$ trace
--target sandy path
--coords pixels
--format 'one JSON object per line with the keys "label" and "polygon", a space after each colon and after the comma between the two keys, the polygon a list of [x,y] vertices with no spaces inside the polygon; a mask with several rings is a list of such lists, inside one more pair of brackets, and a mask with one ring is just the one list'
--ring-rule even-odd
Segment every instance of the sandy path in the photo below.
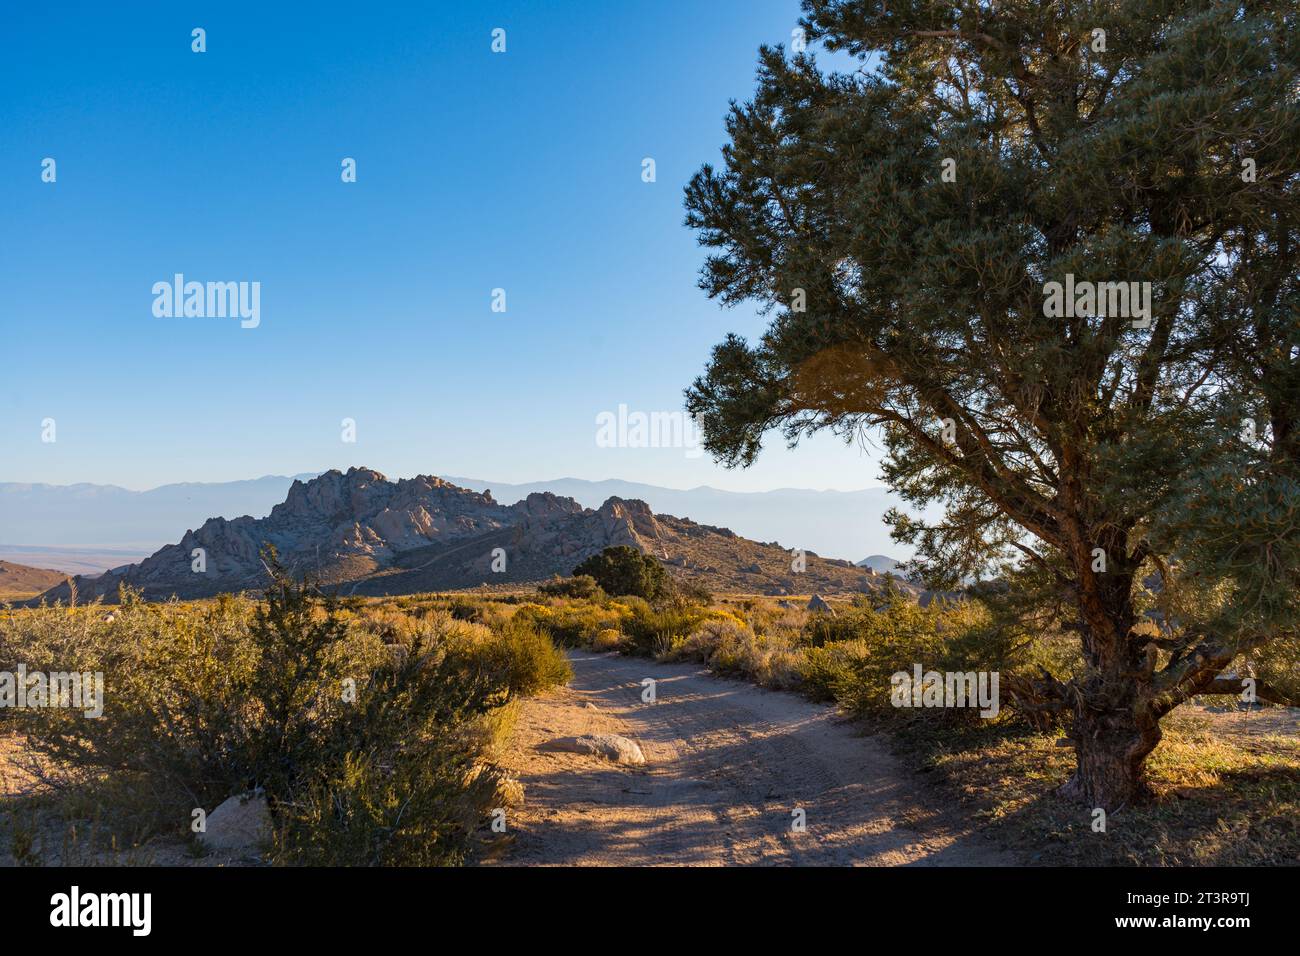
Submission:
{"label": "sandy path", "polygon": [[[569,654],[576,675],[568,688],[525,702],[512,749],[503,764],[525,784],[525,805],[507,814],[514,845],[501,862],[520,865],[1009,865],[1015,859],[940,821],[917,802],[913,780],[878,740],[858,735],[830,709],[789,694],[766,691],[750,684],[716,679],[695,665],[661,665],[644,659],[580,651]],[[595,757],[538,751],[538,745],[559,736],[616,732],[639,742],[648,761],[644,767],[619,766]],[[643,704],[641,680],[656,679],[657,703]],[[795,808],[807,815],[805,832],[794,832]]]}

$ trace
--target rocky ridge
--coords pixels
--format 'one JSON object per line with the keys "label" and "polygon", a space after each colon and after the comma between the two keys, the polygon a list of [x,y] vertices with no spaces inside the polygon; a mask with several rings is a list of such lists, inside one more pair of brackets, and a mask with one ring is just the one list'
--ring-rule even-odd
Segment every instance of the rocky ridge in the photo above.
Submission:
{"label": "rocky ridge", "polygon": [[[260,589],[268,578],[260,553],[266,544],[274,547],[284,567],[350,594],[379,595],[530,583],[569,573],[579,562],[611,545],[627,545],[660,559],[674,576],[711,589],[763,594],[832,593],[875,590],[884,580],[846,561],[825,560],[808,551],[801,560],[775,542],[764,544],[739,537],[728,530],[654,512],[642,501],[610,498],[597,509],[585,508],[572,499],[542,492],[508,506],[496,502],[489,491],[473,492],[431,475],[391,481],[375,470],[353,467],[345,473],[334,469],[306,482],[295,481],[284,500],[265,517],[212,518],[143,561],[99,576],[73,578],[79,601],[99,597],[112,603],[122,584],[141,590],[148,599],[205,597],[224,592]],[[71,592],[65,583],[42,594],[44,600],[67,600]]]}

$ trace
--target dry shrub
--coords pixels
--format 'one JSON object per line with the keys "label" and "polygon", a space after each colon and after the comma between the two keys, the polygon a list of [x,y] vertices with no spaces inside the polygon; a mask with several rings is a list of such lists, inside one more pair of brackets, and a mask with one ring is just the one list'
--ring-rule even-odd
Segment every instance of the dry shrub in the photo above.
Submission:
{"label": "dry shrub", "polygon": [[53,791],[93,803],[132,842],[161,832],[187,837],[192,808],[211,810],[231,794],[261,787],[272,810],[276,861],[323,864],[441,864],[462,860],[502,788],[490,761],[516,719],[510,700],[568,679],[568,663],[544,633],[525,623],[495,630],[438,609],[407,617],[392,605],[343,609],[310,589],[281,578],[260,605],[228,597],[196,607],[175,603],[145,604],[129,594],[110,619],[103,607],[43,608],[0,616],[0,664],[9,670],[103,672],[106,684],[105,714],[96,720],[65,708],[29,708],[4,714],[2,719],[28,736],[33,765]]}
{"label": "dry shrub", "polygon": [[777,689],[791,688],[799,683],[799,652],[781,635],[758,635],[745,623],[730,615],[707,619],[686,638],[674,645],[670,659],[687,659],[700,661],[715,671],[744,677],[761,685]]}

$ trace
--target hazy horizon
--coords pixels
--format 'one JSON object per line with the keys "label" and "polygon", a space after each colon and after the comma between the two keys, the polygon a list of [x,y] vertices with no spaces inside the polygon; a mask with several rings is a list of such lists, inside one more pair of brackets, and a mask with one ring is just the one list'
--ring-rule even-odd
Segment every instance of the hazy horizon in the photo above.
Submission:
{"label": "hazy horizon", "polygon": [[[411,479],[419,475],[433,475],[453,482],[459,479],[481,482],[489,481],[508,486],[544,484],[573,481],[597,484],[612,482],[649,485],[675,491],[692,491],[709,490],[740,494],[762,494],[785,491],[844,494],[886,488],[883,482],[866,483],[858,487],[843,488],[785,485],[781,486],[735,490],[707,482],[685,486],[645,480],[619,475],[591,478],[573,474],[564,474],[551,477],[537,477],[511,481],[499,480],[499,476],[482,476],[441,471],[422,470],[405,474],[394,474],[379,468],[373,468],[391,480]],[[113,488],[135,493],[151,492],[168,486],[199,484],[224,484],[238,482],[252,482],[267,479],[303,479],[317,476],[331,470],[345,472],[352,467],[372,468],[367,463],[300,470],[284,473],[270,473],[219,480],[197,479],[184,479],[156,483],[145,486],[134,486],[115,482],[84,480],[57,482],[20,480],[0,476],[0,484],[43,485],[54,487],[71,487],[79,485]]]}

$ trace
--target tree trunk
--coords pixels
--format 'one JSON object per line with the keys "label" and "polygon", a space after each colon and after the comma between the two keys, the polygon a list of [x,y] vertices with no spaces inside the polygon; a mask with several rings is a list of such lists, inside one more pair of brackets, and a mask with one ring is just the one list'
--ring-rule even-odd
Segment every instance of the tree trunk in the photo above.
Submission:
{"label": "tree trunk", "polygon": [[[1145,800],[1152,794],[1144,778],[1144,761],[1160,742],[1159,716],[1152,705],[1151,683],[1157,659],[1156,648],[1132,635],[1138,616],[1132,600],[1132,568],[1112,566],[1109,573],[1097,573],[1083,563],[1091,552],[1080,547],[1079,564],[1081,586],[1078,593],[1083,654],[1087,670],[1075,687],[1073,740],[1076,754],[1076,772],[1061,790],[1063,795],[1108,812]],[[1122,554],[1121,545],[1112,541],[1108,550],[1111,555]]]}
{"label": "tree trunk", "polygon": [[1144,713],[1140,703],[1133,701],[1116,701],[1114,706],[1102,710],[1080,703],[1076,709],[1073,736],[1076,754],[1076,771],[1061,789],[1061,794],[1090,806],[1112,812],[1124,806],[1142,802],[1152,796],[1144,775],[1145,760],[1162,739],[1158,720]]}

